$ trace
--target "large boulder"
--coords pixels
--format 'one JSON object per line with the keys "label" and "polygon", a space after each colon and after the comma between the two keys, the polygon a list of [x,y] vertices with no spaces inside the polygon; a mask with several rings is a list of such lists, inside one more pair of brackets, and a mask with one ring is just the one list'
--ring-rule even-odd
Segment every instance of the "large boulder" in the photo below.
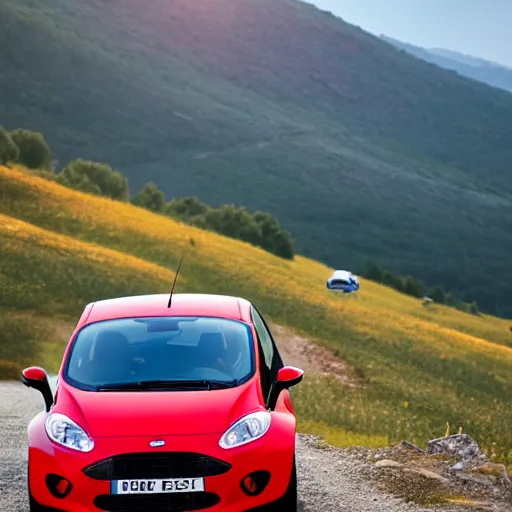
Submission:
{"label": "large boulder", "polygon": [[432,440],[428,442],[428,454],[455,456],[462,463],[483,461],[487,458],[480,450],[479,446],[471,437],[466,434],[455,434],[452,435]]}

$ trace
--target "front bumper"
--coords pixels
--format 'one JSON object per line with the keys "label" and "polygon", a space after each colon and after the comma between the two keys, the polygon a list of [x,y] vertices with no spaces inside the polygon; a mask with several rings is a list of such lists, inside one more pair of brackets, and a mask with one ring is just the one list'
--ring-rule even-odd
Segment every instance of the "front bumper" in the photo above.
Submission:
{"label": "front bumper", "polygon": [[[147,508],[153,512],[164,511],[203,510],[207,512],[240,512],[274,502],[284,495],[289,484],[295,447],[295,439],[284,439],[280,430],[271,428],[264,437],[246,445],[228,450],[222,449],[218,444],[220,435],[183,436],[161,437],[167,444],[158,448],[151,448],[148,443],[155,438],[105,438],[95,439],[95,447],[88,455],[55,445],[47,438],[39,437],[39,442],[29,447],[29,483],[32,496],[41,505],[68,512],[137,511]],[[138,467],[136,478],[166,478],[204,476],[204,492],[118,496],[111,494],[110,478],[118,476],[125,477],[134,471],[130,468]],[[270,472],[270,480],[262,493],[256,496],[249,496],[242,490],[241,481],[250,473],[263,470]],[[129,466],[117,463],[109,466],[104,464],[85,474],[84,470],[110,457],[135,453],[140,454],[143,460],[154,455],[161,458]],[[50,473],[70,480],[73,488],[65,498],[57,498],[49,490],[46,479]],[[205,457],[184,456],[177,456],[177,452],[200,455]],[[216,459],[219,463],[204,464],[204,458]],[[141,467],[147,467],[148,475],[141,474]],[[169,476],[162,476],[166,470],[165,463],[169,468]],[[171,461],[165,454],[173,456]],[[104,472],[110,467],[109,473]]]}

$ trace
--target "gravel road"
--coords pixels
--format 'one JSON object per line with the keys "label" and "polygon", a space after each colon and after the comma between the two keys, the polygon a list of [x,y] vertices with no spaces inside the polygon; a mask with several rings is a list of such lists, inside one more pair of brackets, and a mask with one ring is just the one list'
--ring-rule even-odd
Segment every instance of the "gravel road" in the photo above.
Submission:
{"label": "gravel road", "polygon": [[[435,508],[425,509],[409,504],[375,490],[361,474],[364,462],[343,452],[320,450],[308,436],[298,436],[297,459],[301,512],[435,512]],[[27,456],[26,437],[26,427],[31,418],[41,410],[43,404],[41,395],[36,391],[28,389],[20,383],[0,383],[0,512],[29,512],[26,500],[26,460]]]}

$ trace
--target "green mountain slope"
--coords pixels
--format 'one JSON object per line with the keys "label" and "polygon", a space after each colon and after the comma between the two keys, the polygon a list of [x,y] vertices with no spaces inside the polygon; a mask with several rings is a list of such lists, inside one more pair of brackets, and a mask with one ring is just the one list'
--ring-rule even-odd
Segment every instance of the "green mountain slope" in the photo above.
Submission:
{"label": "green mountain slope", "polygon": [[362,31],[297,0],[185,0],[141,2],[134,0],[47,0],[43,6],[31,0],[4,0],[0,6],[1,30],[0,81],[0,123],[10,128],[21,126],[43,131],[61,164],[77,156],[110,162],[128,175],[134,191],[151,179],[170,196],[195,195],[214,205],[231,202],[272,212],[295,235],[298,252],[322,259],[333,266],[354,267],[371,258],[402,274],[410,273],[432,284],[441,283],[469,300],[476,297],[482,309],[512,315],[512,287],[504,277],[509,267],[508,255],[512,249],[510,163],[512,155],[512,95],[463,78],[402,53]]}

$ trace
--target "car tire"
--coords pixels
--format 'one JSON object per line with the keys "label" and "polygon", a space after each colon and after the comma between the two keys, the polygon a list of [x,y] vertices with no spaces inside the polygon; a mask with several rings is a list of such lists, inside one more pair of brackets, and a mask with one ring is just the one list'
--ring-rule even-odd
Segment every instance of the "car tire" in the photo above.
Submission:
{"label": "car tire", "polygon": [[47,512],[47,508],[42,506],[36,502],[29,491],[28,495],[29,497],[29,511],[32,512]]}
{"label": "car tire", "polygon": [[298,496],[297,483],[296,460],[294,455],[291,478],[288,487],[284,496],[278,500],[272,503],[256,509],[251,509],[251,512],[297,512],[298,508]]}
{"label": "car tire", "polygon": [[286,493],[275,505],[275,510],[281,512],[284,510],[291,512],[297,512],[298,502],[297,475],[296,468],[296,460],[294,455],[291,478]]}

